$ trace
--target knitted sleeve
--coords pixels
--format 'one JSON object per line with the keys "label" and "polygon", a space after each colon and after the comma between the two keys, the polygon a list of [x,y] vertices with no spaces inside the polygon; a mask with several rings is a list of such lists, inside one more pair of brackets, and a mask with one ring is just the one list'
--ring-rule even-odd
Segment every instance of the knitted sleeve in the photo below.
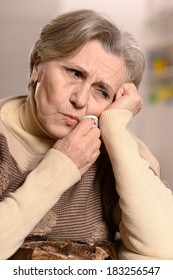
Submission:
{"label": "knitted sleeve", "polygon": [[22,172],[18,166],[16,162],[10,153],[8,146],[7,141],[5,137],[1,132],[0,134],[0,201],[4,199],[5,195],[6,197],[9,192],[12,192],[16,190],[24,181],[26,177],[29,172]]}
{"label": "knitted sleeve", "polygon": [[[118,109],[114,110],[108,110],[103,113],[100,119],[100,124],[103,140],[104,141],[110,158],[116,180],[116,186],[120,199],[120,207],[122,212],[122,216],[120,224],[120,237],[125,247],[131,252],[137,255],[142,255],[147,257],[165,259],[173,259],[173,196],[171,190],[166,187],[159,178],[159,168],[156,161],[154,161],[150,154],[148,158],[146,156],[141,157],[138,145],[134,139],[128,131],[126,127],[132,117],[132,113],[130,111],[122,109]],[[149,162],[151,157],[151,163]]]}

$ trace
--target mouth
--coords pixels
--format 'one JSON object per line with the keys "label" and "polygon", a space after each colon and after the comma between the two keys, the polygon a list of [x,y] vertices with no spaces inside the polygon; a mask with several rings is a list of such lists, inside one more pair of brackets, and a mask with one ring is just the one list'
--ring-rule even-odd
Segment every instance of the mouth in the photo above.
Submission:
{"label": "mouth", "polygon": [[67,114],[63,114],[64,119],[66,124],[70,126],[76,126],[79,122],[79,117]]}

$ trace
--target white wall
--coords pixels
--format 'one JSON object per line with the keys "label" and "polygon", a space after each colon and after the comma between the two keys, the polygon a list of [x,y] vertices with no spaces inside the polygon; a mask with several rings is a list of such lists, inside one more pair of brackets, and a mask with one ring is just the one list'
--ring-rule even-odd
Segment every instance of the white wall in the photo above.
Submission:
{"label": "white wall", "polygon": [[70,10],[81,9],[95,9],[98,11],[103,12],[114,18],[120,25],[129,31],[134,33],[135,34],[139,34],[140,29],[147,12],[146,0],[91,0],[77,0],[73,1],[69,0],[63,0],[59,9],[60,12],[65,12]]}
{"label": "white wall", "polygon": [[30,50],[37,37],[38,34],[43,24],[44,24],[52,17],[53,17],[58,9],[58,3],[61,3],[61,1],[53,0],[50,1],[48,0],[0,0],[0,98],[12,95],[24,94],[27,86],[28,80],[28,58]]}

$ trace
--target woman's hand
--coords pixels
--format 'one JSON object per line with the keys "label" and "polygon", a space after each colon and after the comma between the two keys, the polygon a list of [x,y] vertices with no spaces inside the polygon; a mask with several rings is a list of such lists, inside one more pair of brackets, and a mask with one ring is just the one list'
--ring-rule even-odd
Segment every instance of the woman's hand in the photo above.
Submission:
{"label": "woman's hand", "polygon": [[132,112],[133,116],[137,114],[141,109],[143,105],[143,103],[142,99],[138,93],[137,89],[133,83],[124,83],[118,90],[115,97],[115,101],[106,109],[113,109],[117,108],[129,110]]}
{"label": "woman's hand", "polygon": [[81,173],[81,175],[85,173],[95,161],[98,157],[100,153],[100,148],[101,144],[100,137],[100,129],[96,127],[93,127],[93,120],[89,118],[83,118],[79,123],[69,134],[62,139],[58,140],[55,144],[53,148],[65,154],[72,159],[72,160],[76,165]]}

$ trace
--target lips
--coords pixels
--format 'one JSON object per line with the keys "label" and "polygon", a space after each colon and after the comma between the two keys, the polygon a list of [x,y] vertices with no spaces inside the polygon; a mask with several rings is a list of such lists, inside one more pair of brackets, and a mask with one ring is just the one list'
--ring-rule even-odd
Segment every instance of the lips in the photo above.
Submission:
{"label": "lips", "polygon": [[64,118],[65,121],[67,125],[74,126],[78,124],[79,120],[80,119],[76,116],[69,115],[67,114],[63,114]]}

